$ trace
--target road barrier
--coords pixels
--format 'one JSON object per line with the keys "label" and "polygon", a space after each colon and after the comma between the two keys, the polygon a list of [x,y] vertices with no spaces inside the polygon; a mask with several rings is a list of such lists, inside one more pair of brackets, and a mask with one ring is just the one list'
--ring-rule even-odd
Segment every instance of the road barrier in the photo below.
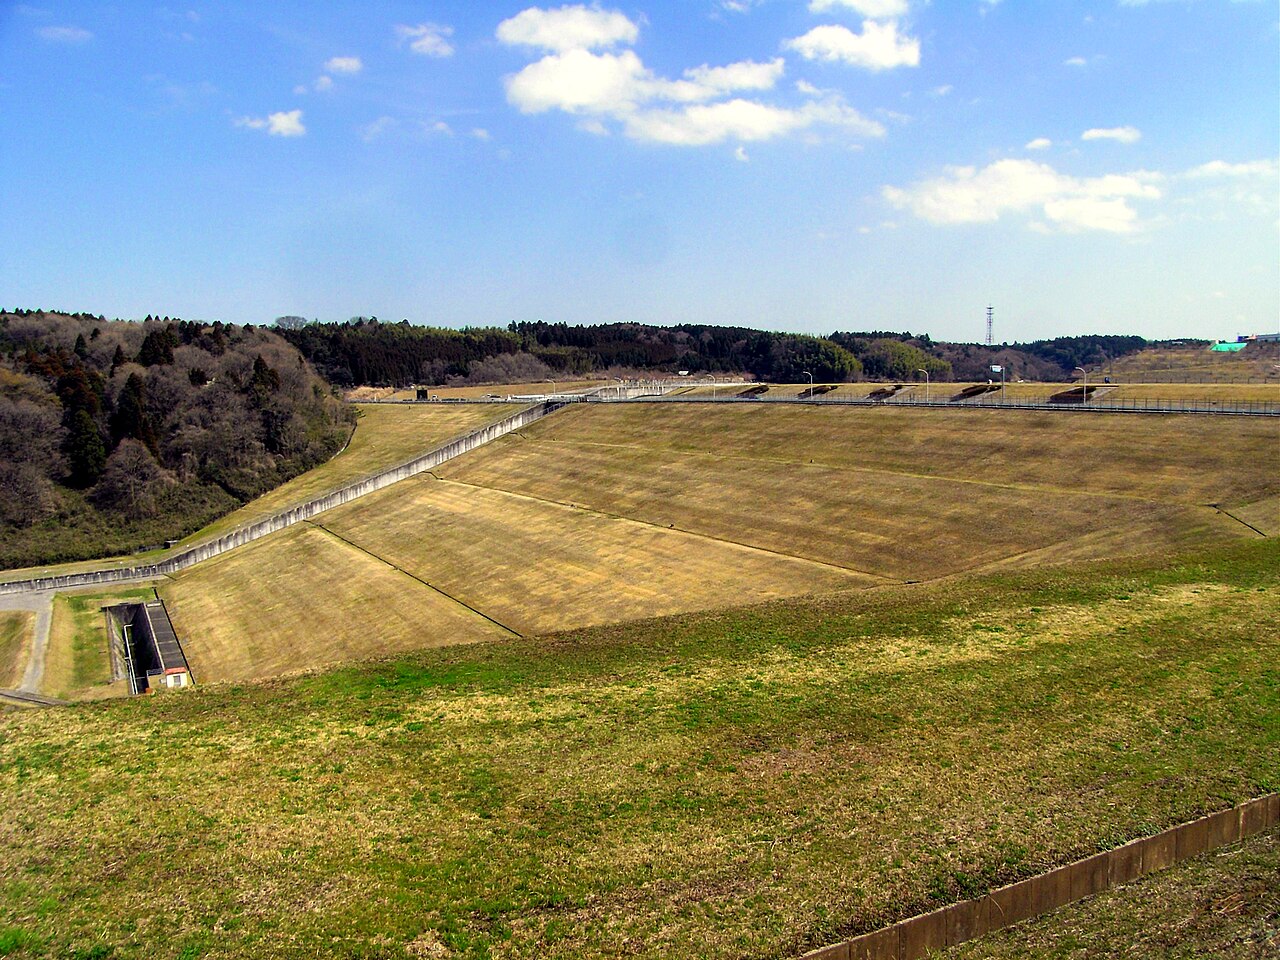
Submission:
{"label": "road barrier", "polygon": [[153,579],[170,575],[369,494],[399,481],[425,472],[493,440],[529,425],[565,405],[560,399],[533,404],[510,416],[447,442],[402,464],[376,473],[327,494],[242,527],[220,537],[183,549],[164,559],[150,563],[109,568],[78,573],[0,582],[0,595],[62,590],[90,586]]}
{"label": "road barrier", "polygon": [[995,890],[981,898],[964,901],[804,955],[803,960],[913,960],[1011,926],[1177,863],[1280,826],[1280,794],[1274,793],[1240,805]]}
{"label": "road barrier", "polygon": [[1243,416],[1280,416],[1280,403],[1269,401],[1183,401],[1148,399],[1096,400],[1080,403],[1066,403],[1024,399],[1010,400],[989,399],[989,395],[958,401],[947,399],[925,399],[909,396],[880,399],[865,397],[822,397],[812,398],[755,396],[751,397],[713,397],[680,395],[638,398],[638,402],[663,403],[698,403],[801,404],[813,406],[922,407],[954,409],[996,409],[1050,411],[1076,413],[1195,414]]}

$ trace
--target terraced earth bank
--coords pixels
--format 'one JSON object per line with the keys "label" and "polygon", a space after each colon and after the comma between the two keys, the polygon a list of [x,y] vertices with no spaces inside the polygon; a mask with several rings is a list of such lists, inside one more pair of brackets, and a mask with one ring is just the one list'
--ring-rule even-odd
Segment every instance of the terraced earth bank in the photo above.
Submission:
{"label": "terraced earth bank", "polygon": [[1001,411],[636,404],[583,406],[565,410],[426,474],[320,516],[306,529],[269,537],[246,550],[194,568],[161,588],[199,677],[242,680],[348,659],[503,636],[523,636],[816,593],[856,590],[993,568],[1200,549],[1210,544],[1260,538],[1280,498],[1280,430],[1274,420],[1183,416],[1079,416]]}

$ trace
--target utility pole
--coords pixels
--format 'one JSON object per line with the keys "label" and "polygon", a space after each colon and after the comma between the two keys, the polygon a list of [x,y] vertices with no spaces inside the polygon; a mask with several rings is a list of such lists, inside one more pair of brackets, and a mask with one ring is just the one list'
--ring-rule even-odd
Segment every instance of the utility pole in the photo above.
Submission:
{"label": "utility pole", "polygon": [[988,305],[986,317],[986,346],[993,346],[994,340],[993,336],[994,308]]}

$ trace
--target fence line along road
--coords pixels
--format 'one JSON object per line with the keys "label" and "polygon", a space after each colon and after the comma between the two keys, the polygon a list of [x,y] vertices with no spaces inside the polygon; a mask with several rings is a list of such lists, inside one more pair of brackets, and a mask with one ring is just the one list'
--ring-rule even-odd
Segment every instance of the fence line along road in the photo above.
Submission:
{"label": "fence line along road", "polygon": [[1148,399],[1102,400],[1083,403],[1054,403],[1032,400],[927,400],[909,397],[885,399],[857,398],[743,397],[651,396],[635,398],[637,402],[656,403],[692,403],[801,404],[813,406],[926,407],[953,409],[1002,409],[1094,413],[1185,414],[1280,417],[1280,403],[1269,401],[1180,401]]}
{"label": "fence line along road", "polygon": [[150,563],[123,566],[83,572],[0,582],[0,594],[28,593],[154,579],[172,574],[364,496],[404,479],[423,473],[484,444],[528,425],[564,406],[565,399],[551,398],[531,405],[510,416],[440,445],[404,463],[368,476],[329,493],[237,529],[220,537],[183,549],[164,559]]}

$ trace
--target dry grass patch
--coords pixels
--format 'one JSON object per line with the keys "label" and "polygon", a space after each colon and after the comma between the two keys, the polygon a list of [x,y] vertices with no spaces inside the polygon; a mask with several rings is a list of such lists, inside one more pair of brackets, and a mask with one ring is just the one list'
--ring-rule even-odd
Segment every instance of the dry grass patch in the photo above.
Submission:
{"label": "dry grass patch", "polygon": [[16,688],[21,682],[29,658],[35,623],[35,614],[28,611],[0,611],[0,688],[11,689]]}
{"label": "dry grass patch", "polygon": [[495,625],[402,572],[309,524],[301,524],[194,567],[160,588],[198,683],[267,677],[344,660],[373,658],[420,648],[493,639],[508,635]]}
{"label": "dry grass patch", "polygon": [[1248,530],[1208,509],[1018,488],[818,465],[774,465],[712,455],[683,455],[663,460],[631,447],[609,452],[566,444],[523,443],[517,440],[442,467],[440,473],[449,479],[587,507],[609,513],[895,579],[927,579],[1040,550],[1055,549],[1063,559],[1189,546],[1216,539],[1250,536]]}
{"label": "dry grass patch", "polygon": [[1127,415],[1089,416],[1052,412],[817,406],[630,404],[564,411],[521,431],[530,438],[549,442],[641,447],[657,458],[710,452],[768,464],[817,464],[978,481],[1047,490],[1100,493],[1194,504],[1245,502],[1280,493],[1280,419],[1219,418],[1191,415],[1137,416]]}
{"label": "dry grass patch", "polygon": [[546,503],[500,491],[425,478],[408,481],[324,517],[325,527],[486,613],[519,633],[528,634],[710,608],[845,587],[868,585],[876,581],[811,562],[779,556],[559,504]]}
{"label": "dry grass patch", "polygon": [[512,404],[443,406],[396,404],[365,404],[358,406],[359,419],[349,446],[334,458],[260,497],[188,538],[186,542],[207,539],[325,494],[377,472],[403,463],[441,443],[514,413],[520,406]]}

